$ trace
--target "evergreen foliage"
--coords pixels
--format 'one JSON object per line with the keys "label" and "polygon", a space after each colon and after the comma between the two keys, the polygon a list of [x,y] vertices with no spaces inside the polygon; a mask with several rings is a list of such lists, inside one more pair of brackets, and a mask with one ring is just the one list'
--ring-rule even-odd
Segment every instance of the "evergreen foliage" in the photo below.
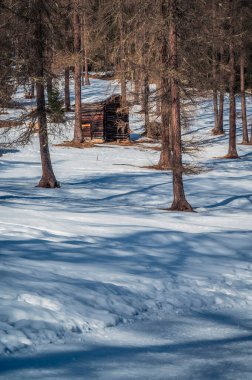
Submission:
{"label": "evergreen foliage", "polygon": [[64,101],[60,95],[60,93],[57,87],[53,87],[48,96],[48,109],[47,107],[49,122],[54,123],[59,123],[64,121]]}

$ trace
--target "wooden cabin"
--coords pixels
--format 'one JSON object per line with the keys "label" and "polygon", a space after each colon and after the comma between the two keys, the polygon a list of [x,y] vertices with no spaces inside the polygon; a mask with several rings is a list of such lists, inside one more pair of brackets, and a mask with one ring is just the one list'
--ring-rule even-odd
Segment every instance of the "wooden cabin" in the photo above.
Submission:
{"label": "wooden cabin", "polygon": [[121,106],[121,95],[113,95],[108,98],[104,101],[88,104],[82,104],[81,115],[81,122],[84,140],[92,140],[101,142],[124,141],[129,140],[129,123],[128,112],[122,111]]}

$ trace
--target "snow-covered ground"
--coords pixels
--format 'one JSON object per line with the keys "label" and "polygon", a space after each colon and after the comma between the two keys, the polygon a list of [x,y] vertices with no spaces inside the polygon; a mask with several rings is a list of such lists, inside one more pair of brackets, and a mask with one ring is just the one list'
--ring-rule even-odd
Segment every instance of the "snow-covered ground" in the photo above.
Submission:
{"label": "snow-covered ground", "polygon": [[[185,192],[196,213],[170,213],[165,210],[172,202],[172,185],[170,172],[155,171],[143,168],[157,163],[160,153],[143,144],[130,146],[102,145],[89,149],[80,149],[52,146],[51,153],[55,174],[63,187],[53,190],[35,188],[41,173],[37,137],[29,146],[2,151],[3,155],[0,160],[1,179],[0,190],[0,285],[0,379],[62,379],[113,380],[124,379],[252,379],[252,373],[252,292],[252,147],[238,146],[241,160],[225,160],[217,158],[227,153],[227,137],[212,137],[210,131],[213,125],[211,100],[202,99],[192,122],[192,131],[185,131],[185,138],[206,139],[206,144],[195,158],[186,157],[187,161],[201,164],[207,169],[200,174],[185,177]],[[98,96],[107,86],[105,81],[93,80],[93,86],[83,90],[83,97]],[[140,115],[131,115],[131,127],[133,131],[141,126]],[[68,127],[60,139],[71,137],[72,132]],[[252,103],[249,98],[249,113],[252,114]]]}

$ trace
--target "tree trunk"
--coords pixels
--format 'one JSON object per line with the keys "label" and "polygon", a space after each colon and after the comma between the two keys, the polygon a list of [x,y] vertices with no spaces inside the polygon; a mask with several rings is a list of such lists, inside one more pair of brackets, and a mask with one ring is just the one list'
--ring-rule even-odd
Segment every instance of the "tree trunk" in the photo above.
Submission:
{"label": "tree trunk", "polygon": [[219,111],[218,130],[218,134],[224,134],[223,120],[224,110],[224,100],[225,90],[224,71],[223,67],[224,65],[224,51],[223,47],[221,47],[220,52],[220,85],[219,104]]}
{"label": "tree trunk", "polygon": [[214,135],[220,134],[219,129],[219,114],[218,99],[217,78],[217,65],[216,48],[215,44],[216,24],[216,5],[215,0],[212,0],[212,34],[213,38],[212,49],[212,64],[213,94],[213,98],[214,118],[214,127],[212,131]]}
{"label": "tree trunk", "polygon": [[[64,77],[64,95],[65,111],[68,112],[71,110],[70,90],[70,68],[68,65],[66,68],[65,66]],[[65,22],[66,43],[66,47],[68,52],[70,52],[72,51],[71,47],[70,38],[70,21],[69,17],[66,17]],[[68,0],[67,7],[68,12],[70,13],[71,5],[70,0]]]}
{"label": "tree trunk", "polygon": [[44,87],[41,80],[37,80],[36,85],[36,91],[38,121],[39,135],[40,149],[42,168],[42,176],[37,187],[52,188],[60,187],[55,177],[52,167],[50,156],[48,141],[47,122],[46,117],[45,102]]}
{"label": "tree trunk", "polygon": [[218,101],[218,94],[216,89],[214,89],[213,92],[213,100],[214,116],[214,127],[213,131],[212,131],[214,135],[218,134],[218,130],[219,130],[218,126],[219,118]]}
{"label": "tree trunk", "polygon": [[117,0],[118,2],[118,20],[119,36],[119,40],[120,58],[119,56],[120,62],[120,78],[121,90],[122,106],[123,108],[127,106],[127,90],[125,73],[126,71],[125,63],[126,57],[125,58],[124,35],[124,28],[123,9],[123,5],[122,0]]}
{"label": "tree trunk", "polygon": [[64,88],[65,108],[66,112],[69,112],[70,110],[70,68],[68,67],[66,68],[65,69],[65,79]]}
{"label": "tree trunk", "polygon": [[172,168],[172,154],[170,140],[170,130],[171,126],[170,119],[170,113],[171,109],[170,104],[170,91],[169,80],[166,78],[162,78],[161,85],[162,90],[161,105],[161,152],[159,162],[159,167],[166,170]]}
{"label": "tree trunk", "polygon": [[134,83],[134,90],[133,94],[134,98],[134,103],[136,104],[140,104],[140,80],[139,69],[137,68],[135,68],[133,75],[134,75],[134,79],[133,77]]}
{"label": "tree trunk", "polygon": [[31,92],[31,97],[34,98],[35,96],[35,83],[33,79],[32,78],[31,85],[31,89],[30,94]]}
{"label": "tree trunk", "polygon": [[51,75],[49,75],[46,80],[46,85],[48,100],[52,94],[53,88],[53,84]]}
{"label": "tree trunk", "polygon": [[160,116],[161,112],[161,97],[160,92],[161,84],[159,80],[157,80],[156,83],[156,95],[155,93],[156,100],[155,98],[156,102],[156,116]]}
{"label": "tree trunk", "polygon": [[219,119],[218,100],[217,81],[217,74],[216,59],[215,48],[213,45],[212,63],[212,67],[213,85],[213,99],[214,117],[214,125],[213,134],[218,134],[219,130],[219,124],[218,126]]}
{"label": "tree trunk", "polygon": [[168,43],[167,39],[166,32],[169,28],[168,19],[169,12],[167,4],[167,0],[161,0],[161,15],[164,25],[164,34],[162,38],[162,46],[161,55],[162,67],[160,95],[161,95],[161,152],[160,156],[159,163],[160,168],[165,169],[170,169],[172,166],[172,155],[170,134],[171,124],[170,120],[171,106],[171,92],[169,77],[169,62]]}
{"label": "tree trunk", "polygon": [[45,55],[45,59],[44,59],[46,67],[46,88],[48,100],[51,98],[53,90],[53,78],[51,73],[52,71],[51,69],[52,67],[53,53],[49,43],[47,43]]}
{"label": "tree trunk", "polygon": [[38,119],[39,135],[40,149],[42,168],[42,176],[39,182],[38,187],[50,188],[55,188],[60,186],[56,179],[53,171],[50,156],[48,141],[47,123],[46,114],[45,98],[44,81],[44,65],[45,43],[45,38],[43,30],[42,12],[38,3],[39,13],[38,18],[36,24],[35,37],[36,35],[36,43],[34,51],[35,58],[36,64],[36,91],[37,111]]}
{"label": "tree trunk", "polygon": [[81,143],[84,141],[81,126],[81,67],[80,63],[81,37],[81,29],[79,13],[79,0],[74,0],[74,13],[73,17],[74,39],[75,65],[74,66],[75,98],[75,116],[74,139],[74,143]]}
{"label": "tree trunk", "polygon": [[218,128],[218,135],[223,135],[224,133],[223,119],[224,111],[224,92],[221,88],[219,96],[219,111]]}
{"label": "tree trunk", "polygon": [[245,85],[245,75],[244,71],[245,63],[245,54],[244,47],[241,48],[240,63],[240,81],[241,99],[241,103],[242,119],[242,123],[243,137],[242,144],[247,144],[249,143],[248,132],[247,121],[246,104]]}
{"label": "tree trunk", "polygon": [[149,98],[150,94],[149,81],[148,73],[144,73],[143,88],[143,100],[142,104],[144,113],[145,129],[145,134],[146,132],[147,137],[151,137],[150,125],[149,108]]}
{"label": "tree trunk", "polygon": [[228,154],[224,157],[234,159],[238,158],[236,147],[236,110],[235,87],[235,62],[234,39],[234,24],[236,21],[236,2],[233,0],[229,0],[230,14],[230,25],[229,32],[230,36],[229,47],[229,73],[230,71],[229,80],[229,100],[230,104],[229,109],[229,145]]}
{"label": "tree trunk", "polygon": [[85,84],[85,61],[84,44],[84,18],[83,16],[80,18],[81,22],[81,37],[80,35],[81,41],[81,85],[84,86]]}
{"label": "tree trunk", "polygon": [[[180,98],[178,82],[177,78],[173,75],[171,78],[171,123],[173,134],[173,194],[174,198],[170,209],[174,211],[193,211],[191,205],[187,202],[184,191],[183,181],[182,172],[183,174],[182,155],[181,128],[180,111]],[[177,39],[176,20],[175,18],[176,14],[176,10],[177,0],[169,0],[170,10],[169,41],[170,57],[171,69],[173,73],[177,73],[178,69],[177,48]]]}
{"label": "tree trunk", "polygon": [[[138,76],[136,79],[135,77],[134,84],[134,103],[137,105],[139,105],[140,101],[140,95],[139,97],[140,91],[140,82]],[[136,75],[138,75],[137,73]]]}
{"label": "tree trunk", "polygon": [[91,84],[90,83],[88,71],[88,62],[86,48],[85,50],[85,79],[84,83],[86,86]]}
{"label": "tree trunk", "polygon": [[[141,87],[140,74],[140,69],[136,66],[134,67],[133,74],[134,89],[133,92],[134,104],[139,105],[140,103],[140,92]],[[139,49],[139,41],[138,37],[135,37],[135,42],[136,50]]]}
{"label": "tree trunk", "polygon": [[235,88],[235,61],[234,44],[232,40],[231,39],[229,47],[230,59],[230,70],[229,89],[230,95],[229,93],[230,98],[229,121],[229,148],[228,153],[225,158],[230,158],[234,159],[239,157],[238,156],[236,148],[236,109]]}
{"label": "tree trunk", "polygon": [[88,44],[87,27],[85,18],[85,14],[83,17],[83,30],[84,50],[84,67],[85,77],[84,84],[86,85],[90,85],[90,82],[88,72]]}

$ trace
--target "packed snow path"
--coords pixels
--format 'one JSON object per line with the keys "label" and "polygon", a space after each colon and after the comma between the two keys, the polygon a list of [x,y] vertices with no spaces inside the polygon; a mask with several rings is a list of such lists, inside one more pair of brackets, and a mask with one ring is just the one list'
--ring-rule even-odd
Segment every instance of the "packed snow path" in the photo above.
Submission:
{"label": "packed snow path", "polygon": [[[40,177],[39,151],[37,139],[27,147],[4,151],[0,161],[1,178],[0,193],[1,230],[0,261],[1,284],[0,303],[0,379],[7,379],[126,379],[252,379],[251,353],[252,347],[251,323],[252,311],[252,220],[251,216],[252,206],[252,147],[239,146],[240,160],[227,160],[212,158],[223,156],[227,151],[227,137],[211,138],[212,116],[211,101],[202,101],[193,129],[196,136],[200,135],[211,143],[202,150],[197,158],[209,171],[185,178],[185,186],[188,199],[197,212],[192,214],[170,213],[164,210],[171,204],[171,174],[142,168],[157,163],[159,152],[143,146],[101,146],[83,150],[52,146],[52,159],[57,178],[63,186],[59,189],[49,190],[34,188]],[[132,118],[132,127],[141,125],[141,121]]]}
{"label": "packed snow path", "polygon": [[52,345],[46,347],[38,353],[19,355],[0,358],[1,379],[8,380],[30,379],[49,380],[99,380],[137,380],[141,379],[148,380],[193,380],[224,380],[251,379],[252,367],[251,358],[252,350],[251,315],[232,314],[230,311],[225,313],[218,312],[212,313],[196,313],[192,316],[182,316],[178,315],[142,322],[138,322],[109,329],[98,335],[87,335],[84,344],[75,345]]}

